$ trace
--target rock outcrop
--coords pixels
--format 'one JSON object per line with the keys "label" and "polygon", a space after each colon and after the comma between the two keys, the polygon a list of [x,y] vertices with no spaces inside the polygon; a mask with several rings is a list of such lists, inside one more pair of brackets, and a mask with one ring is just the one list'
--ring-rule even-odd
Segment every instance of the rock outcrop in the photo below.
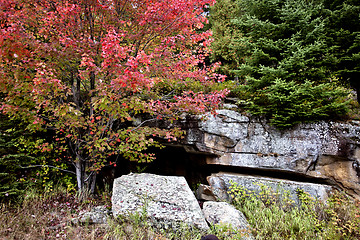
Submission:
{"label": "rock outcrop", "polygon": [[268,124],[264,120],[249,117],[232,110],[223,109],[217,111],[217,116],[209,115],[205,121],[200,121],[197,127],[191,127],[187,129],[187,136],[184,142],[185,148],[189,153],[200,153],[206,155],[206,164],[226,167],[228,172],[257,175],[282,179],[325,184],[346,190],[350,195],[360,197],[360,122],[355,121],[349,122],[328,122],[322,121],[317,123],[301,124],[291,129],[281,131]]}
{"label": "rock outcrop", "polygon": [[194,195],[188,185],[184,177],[170,176],[162,176],[151,174],[144,174],[134,174],[124,175],[119,178],[115,179],[113,187],[112,204],[113,217],[126,216],[133,214],[145,215],[144,217],[156,228],[171,228],[176,230],[184,223],[191,227],[195,227],[205,231],[209,229],[200,207]]}

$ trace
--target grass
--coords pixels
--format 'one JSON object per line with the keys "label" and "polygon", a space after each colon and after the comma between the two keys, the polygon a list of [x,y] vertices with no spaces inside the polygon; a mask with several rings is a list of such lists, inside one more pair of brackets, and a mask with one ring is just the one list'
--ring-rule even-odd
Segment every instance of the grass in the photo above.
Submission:
{"label": "grass", "polygon": [[74,195],[69,194],[62,190],[58,190],[51,192],[47,192],[40,194],[35,191],[28,191],[22,200],[19,200],[19,203],[14,202],[10,203],[3,203],[0,207],[0,239],[88,239],[101,239],[101,235],[105,235],[106,231],[103,227],[94,225],[85,227],[73,225],[71,220],[84,210],[89,209],[99,203],[94,200],[80,202],[78,198]]}
{"label": "grass", "polygon": [[[93,198],[85,194],[70,194],[59,188],[54,191],[42,193],[32,190],[27,192],[23,198],[17,202],[0,203],[0,239],[35,239],[107,239],[111,240],[120,239],[128,240],[137,239],[149,240],[154,239],[160,240],[177,239],[187,240],[200,239],[204,233],[184,225],[177,231],[152,228],[145,218],[138,214],[126,219],[109,219],[108,224],[100,225],[82,224],[74,223],[72,219],[79,216],[80,212],[88,210],[99,205],[110,205],[110,193],[104,194],[100,197]],[[328,201],[324,203],[313,199],[305,192],[299,191],[302,206],[296,206],[286,193],[275,192],[267,186],[262,186],[263,191],[258,195],[234,184],[230,192],[234,198],[233,204],[245,214],[251,226],[251,232],[256,239],[354,239],[360,239],[360,203],[339,192],[331,196]],[[208,234],[215,234],[222,240],[241,239],[242,235],[225,226],[212,226]]]}
{"label": "grass", "polygon": [[310,239],[327,239],[331,240],[360,239],[360,202],[353,199],[341,192],[335,192],[325,203],[314,199],[307,193],[298,189],[298,195],[301,201],[300,205],[296,205],[294,201],[290,199],[289,195],[284,192],[274,191],[270,187],[263,185],[260,194],[256,194],[232,182],[230,193],[234,199],[233,203],[239,210],[243,212],[252,228],[252,234],[258,239],[276,239],[280,240],[287,239],[299,239],[303,240]]}
{"label": "grass", "polygon": [[[127,219],[109,219],[107,224],[99,225],[73,223],[72,219],[79,216],[80,212],[89,210],[98,205],[109,205],[110,201],[109,194],[104,194],[96,199],[91,197],[86,194],[69,194],[63,189],[53,188],[57,190],[43,193],[33,190],[27,191],[26,195],[22,199],[17,202],[0,203],[0,239],[12,240],[19,239],[35,240],[42,239],[106,239],[113,240],[117,239],[126,240],[159,240],[178,239],[187,240],[200,239],[204,233],[184,225],[177,231],[169,230],[155,230],[150,225],[141,215],[133,215]],[[229,229],[217,227],[213,227],[209,233],[217,234],[222,239],[232,239],[229,234]]]}

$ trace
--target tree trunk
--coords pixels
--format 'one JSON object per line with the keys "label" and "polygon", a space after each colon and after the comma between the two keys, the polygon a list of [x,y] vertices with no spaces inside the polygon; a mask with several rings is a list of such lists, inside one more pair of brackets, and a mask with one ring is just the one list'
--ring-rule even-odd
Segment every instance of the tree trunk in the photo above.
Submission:
{"label": "tree trunk", "polygon": [[97,175],[96,172],[92,172],[92,175],[89,177],[87,185],[89,190],[91,194],[94,194],[95,193],[96,179]]}
{"label": "tree trunk", "polygon": [[96,172],[92,172],[88,175],[87,176],[85,171],[86,167],[86,162],[81,160],[78,156],[76,163],[75,168],[76,166],[76,173],[78,190],[80,194],[81,195],[86,193],[95,194],[96,180],[97,175]]}
{"label": "tree trunk", "polygon": [[77,157],[75,166],[76,168],[76,173],[77,181],[78,191],[82,191],[84,188],[85,173],[85,169],[84,162],[79,158],[81,157]]}

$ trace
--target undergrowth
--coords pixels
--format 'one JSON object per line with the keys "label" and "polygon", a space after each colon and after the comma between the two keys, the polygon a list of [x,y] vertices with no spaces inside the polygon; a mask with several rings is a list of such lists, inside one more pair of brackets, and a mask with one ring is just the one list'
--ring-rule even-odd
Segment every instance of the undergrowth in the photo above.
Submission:
{"label": "undergrowth", "polygon": [[252,228],[252,233],[256,239],[276,239],[280,240],[287,239],[346,239],[360,239],[360,203],[341,192],[336,192],[332,194],[326,202],[314,199],[307,193],[301,190],[297,191],[300,202],[296,203],[285,191],[274,190],[265,185],[260,186],[262,190],[259,194],[248,190],[233,182],[229,192],[233,199],[233,203],[239,210],[243,212]]}
{"label": "undergrowth", "polygon": [[[144,213],[140,214],[134,214],[125,219],[115,219],[110,217],[107,224],[85,224],[72,220],[79,216],[81,212],[89,211],[94,207],[100,205],[105,205],[110,207],[110,192],[105,192],[96,198],[92,197],[85,193],[77,194],[69,193],[63,188],[54,187],[51,191],[47,191],[41,192],[33,189],[27,191],[23,197],[17,201],[4,203],[0,203],[0,239],[12,240],[19,239],[35,240],[42,239],[96,239],[119,240],[162,240],[175,239],[187,240],[200,239],[205,233],[190,227],[184,224],[180,226],[177,231],[170,229],[156,229],[151,226],[148,220],[144,217]],[[217,227],[213,226],[209,232],[218,236],[222,239],[233,239],[236,234],[231,233],[231,229],[224,227]]]}
{"label": "undergrowth", "polygon": [[[161,240],[174,239],[191,240],[200,238],[204,233],[185,225],[181,226],[177,231],[170,229],[154,229],[143,214],[135,214],[125,219],[117,219],[109,218],[108,224],[100,225],[83,224],[75,223],[72,219],[78,217],[81,211],[88,211],[95,206],[102,205],[110,206],[110,193],[104,193],[96,198],[91,197],[86,194],[70,194],[60,188],[55,188],[51,191],[39,192],[35,190],[29,190],[19,202],[0,203],[0,239],[99,239],[120,240],[144,239],[142,240],[155,239]],[[308,193],[298,190],[298,196],[301,202],[294,202],[288,193],[276,191],[265,185],[261,185],[261,192],[257,194],[233,183],[230,192],[233,198],[233,204],[244,213],[251,227],[250,231],[256,239],[360,239],[360,203],[340,192],[336,192],[325,202],[313,199]],[[245,233],[235,232],[229,227],[216,225],[212,226],[208,234],[216,234],[221,240],[240,239]]]}
{"label": "undergrowth", "polygon": [[54,190],[41,193],[35,190],[28,190],[21,200],[19,199],[15,202],[2,203],[0,206],[0,239],[86,239],[98,239],[106,231],[100,226],[88,226],[85,228],[72,224],[72,218],[76,217],[81,211],[87,210],[100,203],[99,201],[89,197],[81,200],[78,195],[70,194],[63,189],[59,188],[55,188]]}

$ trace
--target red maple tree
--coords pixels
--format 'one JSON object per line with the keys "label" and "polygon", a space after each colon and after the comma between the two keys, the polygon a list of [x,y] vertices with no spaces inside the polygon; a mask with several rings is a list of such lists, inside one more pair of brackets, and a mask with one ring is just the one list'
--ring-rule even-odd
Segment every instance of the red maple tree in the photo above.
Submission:
{"label": "red maple tree", "polygon": [[[176,140],[183,132],[178,129],[161,129],[144,124],[157,119],[176,120],[182,113],[201,114],[209,111],[214,112],[228,90],[210,91],[195,91],[194,89],[211,89],[215,82],[223,80],[223,76],[215,74],[216,65],[207,66],[204,61],[209,52],[208,46],[211,40],[211,31],[200,31],[207,20],[203,11],[215,1],[213,0],[46,0],[0,0],[0,84],[3,95],[1,109],[2,113],[19,116],[30,121],[29,129],[47,128],[55,130],[58,149],[70,152],[70,161],[76,169],[77,182],[79,190],[86,188],[93,191],[97,171],[107,164],[110,155],[120,155],[134,161],[150,161],[155,156],[143,152],[151,146],[159,146],[154,137]],[[41,147],[52,151],[55,145],[48,144]]]}

